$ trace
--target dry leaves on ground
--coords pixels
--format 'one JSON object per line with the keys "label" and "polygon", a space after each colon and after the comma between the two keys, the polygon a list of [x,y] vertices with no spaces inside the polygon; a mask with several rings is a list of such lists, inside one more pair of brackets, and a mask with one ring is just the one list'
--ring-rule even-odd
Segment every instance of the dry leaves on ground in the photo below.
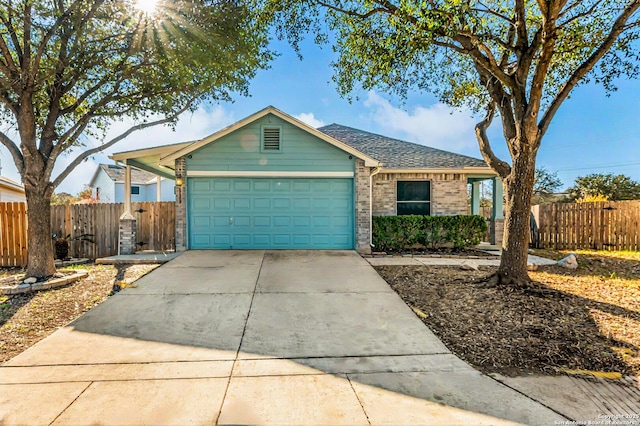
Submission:
{"label": "dry leaves on ground", "polygon": [[[424,322],[436,333],[453,352],[485,372],[497,372],[508,375],[531,373],[559,374],[561,369],[607,371],[626,373],[640,373],[640,277],[636,272],[640,266],[640,256],[614,257],[591,252],[581,252],[578,257],[581,266],[574,272],[556,266],[546,267],[530,274],[535,282],[528,288],[487,287],[481,280],[496,270],[484,267],[479,271],[464,271],[454,267],[395,266],[377,268],[379,272],[410,306],[417,308],[425,314]],[[547,256],[559,259],[565,254],[546,252]]]}

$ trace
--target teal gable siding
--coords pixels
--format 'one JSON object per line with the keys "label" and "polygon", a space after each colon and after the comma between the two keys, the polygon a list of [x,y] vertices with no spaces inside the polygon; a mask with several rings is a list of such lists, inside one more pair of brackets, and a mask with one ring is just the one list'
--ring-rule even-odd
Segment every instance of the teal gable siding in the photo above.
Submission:
{"label": "teal gable siding", "polygon": [[[271,114],[269,114],[191,153],[187,160],[187,170],[192,171],[307,171],[342,172],[355,170],[355,159],[351,158],[349,154],[313,135]],[[281,150],[276,152],[261,152],[261,125],[270,125],[281,126]]]}

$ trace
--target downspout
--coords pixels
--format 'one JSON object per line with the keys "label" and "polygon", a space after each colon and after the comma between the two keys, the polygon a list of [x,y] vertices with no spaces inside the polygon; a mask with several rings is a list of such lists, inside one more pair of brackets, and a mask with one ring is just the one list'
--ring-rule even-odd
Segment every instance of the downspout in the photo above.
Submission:
{"label": "downspout", "polygon": [[373,243],[373,219],[372,221],[373,213],[372,209],[373,205],[373,190],[372,192],[373,184],[373,176],[377,175],[381,170],[381,165],[379,162],[378,165],[371,170],[369,180],[370,178],[370,183],[369,187],[370,193],[370,230],[369,234],[370,238],[370,246],[372,249],[375,247]]}

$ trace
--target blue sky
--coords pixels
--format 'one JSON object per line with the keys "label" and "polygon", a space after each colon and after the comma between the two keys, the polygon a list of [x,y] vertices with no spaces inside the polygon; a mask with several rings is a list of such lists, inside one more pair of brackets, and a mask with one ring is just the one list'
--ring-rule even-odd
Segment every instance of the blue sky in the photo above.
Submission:
{"label": "blue sky", "polygon": [[[357,128],[480,158],[473,127],[478,120],[467,111],[454,111],[438,102],[433,96],[425,93],[412,93],[405,102],[376,91],[357,93],[358,98],[351,103],[339,97],[331,80],[332,70],[329,65],[334,56],[329,47],[320,48],[310,43],[303,43],[301,52],[304,58],[300,61],[290,47],[283,43],[274,43],[274,48],[283,54],[272,63],[271,69],[260,71],[251,84],[249,98],[237,98],[235,102],[205,106],[193,114],[183,116],[175,131],[165,127],[149,129],[133,135],[102,154],[95,156],[78,167],[56,191],[75,194],[88,184],[99,163],[111,163],[107,156],[111,153],[202,138],[269,105],[274,106],[314,126],[337,123]],[[593,85],[580,86],[563,105],[553,121],[540,149],[537,164],[557,173],[566,187],[571,186],[576,177],[592,173],[625,174],[640,182],[640,81],[621,80],[618,91],[608,98],[603,88]],[[495,120],[490,132],[494,149],[498,156],[508,161],[509,157],[501,132],[499,120]],[[19,177],[8,152],[1,147],[2,175],[18,182]],[[113,133],[127,129],[125,122],[114,126]],[[70,162],[72,157],[64,157],[63,161]]]}

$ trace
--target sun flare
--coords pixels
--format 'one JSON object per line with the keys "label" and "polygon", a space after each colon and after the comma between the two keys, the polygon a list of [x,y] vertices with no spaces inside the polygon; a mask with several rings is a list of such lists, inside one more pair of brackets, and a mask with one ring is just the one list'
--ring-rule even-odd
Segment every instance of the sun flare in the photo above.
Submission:
{"label": "sun flare", "polygon": [[156,13],[158,0],[135,0],[135,7],[140,11],[146,14],[152,14]]}

